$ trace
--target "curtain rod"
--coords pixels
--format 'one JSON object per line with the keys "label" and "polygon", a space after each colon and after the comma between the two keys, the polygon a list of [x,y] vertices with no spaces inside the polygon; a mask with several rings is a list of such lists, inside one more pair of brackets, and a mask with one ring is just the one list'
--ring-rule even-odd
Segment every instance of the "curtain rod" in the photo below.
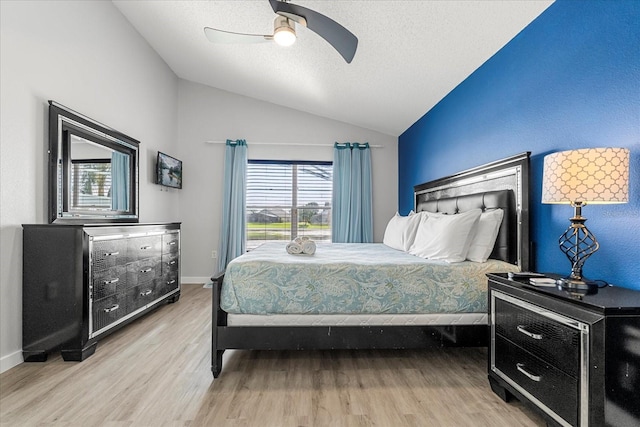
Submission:
{"label": "curtain rod", "polygon": [[[300,143],[280,142],[251,142],[246,145],[268,145],[291,146],[312,146],[333,147],[335,143],[327,144],[314,143],[308,144]],[[226,140],[222,141],[213,141],[205,141],[205,143],[210,144],[226,144]],[[369,144],[369,148],[385,148],[381,145],[375,145]]]}

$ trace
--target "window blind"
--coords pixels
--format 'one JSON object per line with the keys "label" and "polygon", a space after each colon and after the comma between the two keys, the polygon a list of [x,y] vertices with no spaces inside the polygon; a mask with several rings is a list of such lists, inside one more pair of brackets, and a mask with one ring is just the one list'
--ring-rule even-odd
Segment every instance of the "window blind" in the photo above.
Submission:
{"label": "window blind", "polygon": [[72,208],[93,208],[100,209],[104,208],[111,209],[111,164],[109,160],[99,160],[73,160],[70,179],[74,184],[71,189],[78,189],[78,191],[72,191],[70,195]]}
{"label": "window blind", "polygon": [[247,193],[246,197],[247,217],[247,248],[250,249],[266,241],[290,240],[298,236],[305,235],[315,240],[331,240],[330,222],[331,214],[332,180],[332,164],[328,162],[284,162],[249,160],[247,172]]}

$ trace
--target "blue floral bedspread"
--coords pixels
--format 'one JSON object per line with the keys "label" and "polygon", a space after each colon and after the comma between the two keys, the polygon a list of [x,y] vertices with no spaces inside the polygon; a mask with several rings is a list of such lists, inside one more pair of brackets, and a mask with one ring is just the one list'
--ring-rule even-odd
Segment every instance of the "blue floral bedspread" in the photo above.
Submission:
{"label": "blue floral bedspread", "polygon": [[391,248],[383,244],[344,244],[318,243],[315,255],[287,255],[284,243],[267,243],[229,263],[224,278],[221,299],[221,308],[229,313],[256,314],[405,314],[487,312],[487,273],[517,271],[517,266],[497,260],[490,260],[485,263],[465,262],[449,264],[441,261],[423,259]]}

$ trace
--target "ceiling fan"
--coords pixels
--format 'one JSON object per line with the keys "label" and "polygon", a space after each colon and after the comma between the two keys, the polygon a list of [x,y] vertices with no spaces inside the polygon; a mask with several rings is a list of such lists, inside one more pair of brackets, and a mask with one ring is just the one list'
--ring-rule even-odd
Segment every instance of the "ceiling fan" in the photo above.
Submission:
{"label": "ceiling fan", "polygon": [[268,0],[272,8],[277,15],[274,22],[274,34],[268,35],[238,33],[205,27],[204,32],[209,41],[216,43],[255,43],[273,41],[287,47],[296,41],[295,23],[305,26],[323,38],[337,50],[347,63],[351,62],[357,49],[358,39],[354,34],[330,18],[310,9],[290,3],[286,0]]}

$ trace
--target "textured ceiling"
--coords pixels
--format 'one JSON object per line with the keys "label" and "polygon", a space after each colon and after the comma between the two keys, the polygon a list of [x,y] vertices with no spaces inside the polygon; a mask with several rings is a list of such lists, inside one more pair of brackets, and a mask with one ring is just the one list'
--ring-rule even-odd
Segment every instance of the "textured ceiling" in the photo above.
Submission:
{"label": "textured ceiling", "polygon": [[116,6],[180,78],[396,136],[403,132],[501,48],[550,5],[552,1],[444,1],[349,1],[345,0],[327,1],[293,0],[294,3],[327,15],[347,28],[359,38],[359,44],[355,57],[350,65],[325,41],[307,28],[297,26],[298,40],[293,46],[284,48],[272,43],[223,45],[210,43],[202,32],[205,26],[236,32],[272,34],[275,15],[267,0],[239,1],[148,1],[124,0],[113,2]]}

